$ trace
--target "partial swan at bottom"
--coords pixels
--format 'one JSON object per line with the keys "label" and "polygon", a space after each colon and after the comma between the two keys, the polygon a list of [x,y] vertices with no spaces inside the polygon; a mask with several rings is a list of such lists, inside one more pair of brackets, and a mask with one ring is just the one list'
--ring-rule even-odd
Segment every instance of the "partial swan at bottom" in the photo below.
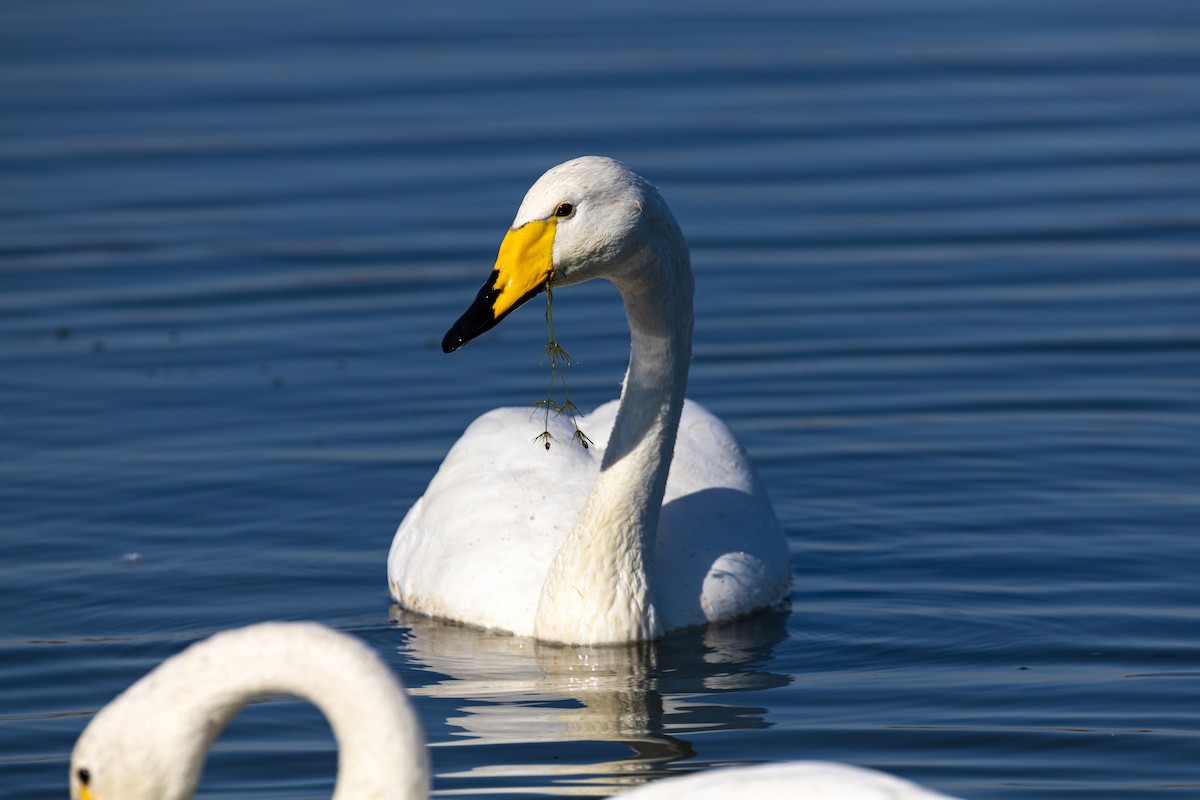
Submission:
{"label": "partial swan at bottom", "polygon": [[[186,800],[194,796],[208,751],[221,731],[246,704],[266,695],[286,692],[312,701],[326,715],[339,748],[334,800],[422,800],[430,795],[430,768],[422,730],[402,684],[372,650],[355,638],[314,623],[265,623],[214,635],[169,658],[100,710],[81,734],[72,753],[69,782],[72,800]],[[792,762],[780,764],[718,770],[656,781],[620,796],[641,800],[732,797],[735,793],[750,792],[757,798],[835,798],[847,800],[948,800],[945,796],[880,772],[828,762]]]}

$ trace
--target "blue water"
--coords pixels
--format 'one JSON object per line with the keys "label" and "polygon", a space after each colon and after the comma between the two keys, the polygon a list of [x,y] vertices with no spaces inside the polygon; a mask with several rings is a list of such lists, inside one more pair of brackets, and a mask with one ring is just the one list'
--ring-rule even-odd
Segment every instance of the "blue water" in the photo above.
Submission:
{"label": "blue water", "polygon": [[[528,3],[129,2],[9,2],[0,7],[0,796],[65,797],[68,751],[93,712],[160,660],[212,631],[265,619],[317,619],[365,638],[407,683],[430,739],[438,795],[606,794],[648,778],[730,764],[822,757],[882,768],[967,798],[1200,796],[1200,4],[1169,2],[818,2],[550,4]],[[532,305],[452,357],[436,345],[479,288],[525,188],[548,166],[586,152],[617,156],[660,186],[689,239],[698,283],[695,356],[689,393],[725,419],[751,452],[790,540],[795,581],[790,610],[636,649],[587,652],[593,670],[580,677],[578,654],[413,617],[389,605],[383,563],[393,530],[466,424],[489,407],[537,401],[546,381],[543,318]],[[334,742],[316,710],[279,698],[248,709],[217,743],[201,797],[328,797],[335,767]],[[559,338],[576,359],[571,394],[585,409],[615,396],[629,345],[614,289],[588,284],[555,294]]]}

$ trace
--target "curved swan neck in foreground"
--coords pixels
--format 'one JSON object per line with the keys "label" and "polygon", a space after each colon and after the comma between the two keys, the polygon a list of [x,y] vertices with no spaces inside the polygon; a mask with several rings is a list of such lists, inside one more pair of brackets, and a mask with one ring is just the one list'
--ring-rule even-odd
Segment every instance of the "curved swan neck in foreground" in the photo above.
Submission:
{"label": "curved swan neck in foreground", "polygon": [[544,585],[534,625],[537,638],[564,642],[598,644],[659,638],[664,633],[655,608],[654,565],[655,536],[684,400],[691,352],[693,280],[686,243],[674,219],[656,190],[646,185],[641,223],[646,246],[635,251],[624,264],[613,264],[608,275],[622,295],[631,332],[631,356],[619,406],[599,473],[573,530],[554,558]]}
{"label": "curved swan neck in foreground", "polygon": [[[411,800],[428,797],[429,769],[420,727],[403,691],[390,671],[364,643],[321,626],[305,623],[268,623],[218,634],[170,658],[98,713],[78,740],[72,759],[71,780],[73,800],[183,800],[193,795],[212,742],[234,715],[250,701],[268,694],[292,693],[311,701],[326,715],[338,745],[338,776],[333,800],[368,798]],[[82,786],[80,771],[87,770],[88,787]]]}

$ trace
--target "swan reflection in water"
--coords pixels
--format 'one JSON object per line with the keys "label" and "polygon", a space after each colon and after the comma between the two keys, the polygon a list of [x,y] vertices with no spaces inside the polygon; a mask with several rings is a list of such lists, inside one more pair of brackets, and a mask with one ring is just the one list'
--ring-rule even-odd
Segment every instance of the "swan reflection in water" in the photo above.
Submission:
{"label": "swan reflection in water", "polygon": [[[695,733],[770,727],[765,708],[719,702],[723,694],[776,688],[791,683],[791,677],[769,671],[775,646],[786,637],[786,611],[774,611],[657,641],[614,646],[564,646],[508,635],[414,614],[392,604],[389,616],[404,634],[397,651],[415,672],[405,672],[410,695],[453,703],[442,729],[435,720],[424,720],[443,794],[469,794],[508,789],[559,795],[607,795],[666,773],[666,765],[696,756],[689,737]],[[587,748],[530,749],[529,744],[595,743]],[[487,758],[453,752],[460,747],[488,747]],[[529,787],[529,778],[544,778],[546,786]],[[615,751],[606,744],[623,745],[627,752]],[[616,756],[595,761],[597,752]]]}

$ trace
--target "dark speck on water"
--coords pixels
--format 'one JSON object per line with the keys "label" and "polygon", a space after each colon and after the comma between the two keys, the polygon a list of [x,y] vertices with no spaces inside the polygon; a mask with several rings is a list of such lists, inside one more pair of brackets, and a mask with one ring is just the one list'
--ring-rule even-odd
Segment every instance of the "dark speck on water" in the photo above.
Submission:
{"label": "dark speck on water", "polygon": [[[359,4],[133,0],[121,3],[9,3],[0,8],[0,778],[3,795],[36,800],[66,796],[70,747],[95,711],[161,660],[214,631],[268,619],[316,619],[364,638],[407,683],[429,740],[438,795],[529,797],[611,793],[648,779],[720,766],[813,757],[881,768],[962,798],[1129,798],[1199,795],[1200,581],[1200,4],[1172,2],[811,2],[558,4]],[[543,315],[522,310],[451,358],[436,346],[486,277],[526,187],[551,165],[589,152],[617,157],[658,185],[687,234],[696,275],[696,331],[689,394],[731,425],[754,461],[790,541],[794,586],[787,609],[631,651],[554,649],[413,616],[390,606],[383,569],[393,531],[463,429],[487,408],[526,405],[545,388]],[[276,697],[246,709],[216,742],[200,797],[330,797],[336,745],[315,708]],[[622,307],[611,285],[589,284],[556,292],[555,325],[581,364],[571,370],[571,399],[585,411],[616,396],[629,352]]]}

